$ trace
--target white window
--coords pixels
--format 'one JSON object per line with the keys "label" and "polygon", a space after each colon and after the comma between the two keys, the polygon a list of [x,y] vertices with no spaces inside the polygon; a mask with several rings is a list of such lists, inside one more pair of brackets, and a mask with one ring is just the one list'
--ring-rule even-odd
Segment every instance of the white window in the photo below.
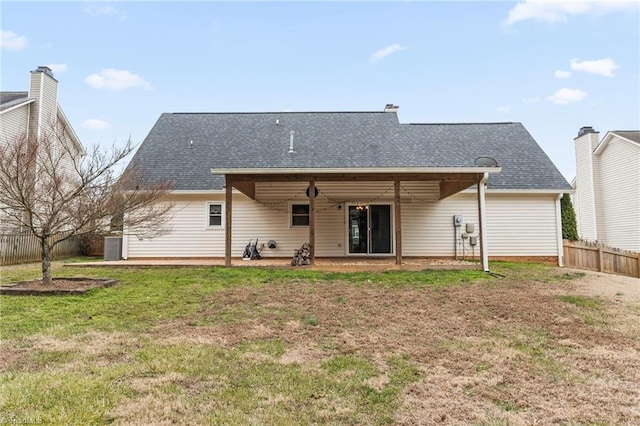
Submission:
{"label": "white window", "polygon": [[223,203],[217,202],[208,202],[207,205],[207,227],[223,227],[223,216],[224,214]]}
{"label": "white window", "polygon": [[292,204],[291,207],[291,223],[290,221],[292,227],[305,227],[309,226],[309,204]]}

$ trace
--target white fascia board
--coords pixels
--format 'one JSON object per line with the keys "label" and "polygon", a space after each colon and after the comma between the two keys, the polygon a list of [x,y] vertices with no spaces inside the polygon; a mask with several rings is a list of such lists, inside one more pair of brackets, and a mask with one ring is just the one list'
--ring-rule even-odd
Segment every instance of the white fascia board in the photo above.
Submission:
{"label": "white fascia board", "polygon": [[35,98],[28,98],[28,99],[24,101],[5,109],[0,111],[0,115],[1,114],[11,111],[15,109],[29,104],[33,102],[35,102]]}
{"label": "white fascia board", "polygon": [[[223,189],[221,190],[173,190],[169,191],[168,195],[211,195],[224,194],[225,190]],[[134,190],[127,190],[124,192],[131,192]],[[235,188],[234,191],[236,191]]]}
{"label": "white fascia board", "polygon": [[201,195],[220,194],[224,194],[225,190],[223,189],[221,190],[174,190],[170,191],[171,194],[180,195]]}
{"label": "white fascia board", "polygon": [[501,172],[501,167],[402,167],[396,167],[392,168],[253,168],[240,168],[220,169],[212,168],[210,173],[217,175],[270,174],[276,175],[281,174],[343,174],[348,173],[353,174],[376,173],[396,174],[415,173],[435,174],[436,173],[497,173]]}
{"label": "white fascia board", "polygon": [[[567,193],[572,194],[575,192],[575,189],[560,190],[558,189],[493,189],[487,188],[486,191],[487,194],[534,194],[563,194]],[[466,193],[472,193],[474,194],[478,191],[474,188],[468,188],[459,192]]]}

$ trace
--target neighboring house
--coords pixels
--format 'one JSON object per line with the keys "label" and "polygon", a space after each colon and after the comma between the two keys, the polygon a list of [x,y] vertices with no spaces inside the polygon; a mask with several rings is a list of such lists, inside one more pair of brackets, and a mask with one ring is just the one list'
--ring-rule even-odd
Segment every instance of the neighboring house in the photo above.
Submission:
{"label": "neighboring house", "polygon": [[[187,258],[224,257],[227,264],[241,256],[248,241],[257,239],[267,245],[261,255],[268,257],[289,257],[305,242],[312,242],[313,255],[323,257],[373,256],[418,257],[476,257],[488,271],[488,257],[562,261],[562,244],[559,200],[571,187],[521,123],[403,124],[398,121],[397,108],[389,104],[383,112],[172,113],[162,114],[132,159],[149,181],[171,180],[174,185],[172,200],[175,204],[171,233],[155,239],[123,234],[123,258]],[[461,226],[453,226],[457,215]]]}
{"label": "neighboring house", "polygon": [[592,241],[597,241],[612,247],[640,252],[640,131],[608,131],[603,139],[599,141],[599,133],[591,127],[582,127],[575,139],[576,159],[576,177],[573,183],[575,190],[573,201],[580,238]]}
{"label": "neighboring house", "polygon": [[[72,173],[74,164],[85,154],[83,147],[69,122],[57,101],[58,82],[54,77],[51,69],[45,66],[41,66],[30,73],[29,91],[0,91],[0,145],[5,147],[17,143],[27,143],[32,144],[44,138],[50,138],[57,142],[57,147],[66,146],[70,155],[61,155],[61,168]],[[2,224],[2,214],[0,210],[0,224]]]}

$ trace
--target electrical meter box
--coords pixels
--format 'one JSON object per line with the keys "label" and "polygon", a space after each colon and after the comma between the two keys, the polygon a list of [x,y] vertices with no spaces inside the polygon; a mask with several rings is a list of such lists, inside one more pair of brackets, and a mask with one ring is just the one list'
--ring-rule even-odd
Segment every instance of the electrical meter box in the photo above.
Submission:
{"label": "electrical meter box", "polygon": [[474,224],[472,223],[466,223],[466,232],[470,234],[474,232],[475,230]]}
{"label": "electrical meter box", "polygon": [[462,226],[463,220],[463,219],[462,215],[454,215],[453,218],[453,222],[455,227],[459,227]]}
{"label": "electrical meter box", "polygon": [[478,241],[478,236],[471,236],[469,240],[469,244],[472,246],[473,246],[477,245]]}

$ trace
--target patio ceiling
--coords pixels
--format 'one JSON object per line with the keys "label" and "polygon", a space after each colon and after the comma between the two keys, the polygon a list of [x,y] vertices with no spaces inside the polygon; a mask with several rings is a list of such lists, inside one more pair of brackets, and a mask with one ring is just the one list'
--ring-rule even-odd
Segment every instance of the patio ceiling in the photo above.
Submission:
{"label": "patio ceiling", "polygon": [[[439,181],[440,193],[439,200],[450,196],[478,183],[488,168],[474,168],[467,171],[453,170],[431,171],[423,170],[417,171],[413,170],[375,171],[364,169],[360,171],[350,171],[337,170],[332,172],[325,170],[314,172],[287,169],[257,170],[230,169],[224,170],[211,169],[213,174],[224,174],[226,182],[251,199],[256,199],[256,182],[304,182],[339,181],[344,182],[367,181]],[[491,167],[488,171],[495,173],[500,171],[500,167]]]}

